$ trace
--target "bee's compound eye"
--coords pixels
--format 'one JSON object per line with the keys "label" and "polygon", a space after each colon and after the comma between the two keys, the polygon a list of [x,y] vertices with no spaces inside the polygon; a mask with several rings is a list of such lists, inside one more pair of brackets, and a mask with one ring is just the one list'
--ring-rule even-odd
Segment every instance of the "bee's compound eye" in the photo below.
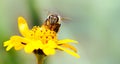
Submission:
{"label": "bee's compound eye", "polygon": [[58,15],[50,15],[49,18],[50,23],[53,24],[57,23],[59,20],[59,19]]}
{"label": "bee's compound eye", "polygon": [[49,18],[50,19],[54,16],[50,15]]}
{"label": "bee's compound eye", "polygon": [[58,17],[57,16],[52,18],[55,20],[53,21],[57,22],[58,21]]}

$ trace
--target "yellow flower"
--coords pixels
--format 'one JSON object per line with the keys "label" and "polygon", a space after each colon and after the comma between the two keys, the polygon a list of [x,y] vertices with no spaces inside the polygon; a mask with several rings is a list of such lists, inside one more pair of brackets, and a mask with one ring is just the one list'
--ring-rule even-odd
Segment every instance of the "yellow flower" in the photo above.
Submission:
{"label": "yellow flower", "polygon": [[58,40],[57,35],[58,34],[54,31],[50,30],[43,25],[41,27],[37,26],[35,26],[31,29],[29,29],[29,28],[26,21],[23,17],[19,17],[18,20],[18,24],[19,30],[22,36],[18,36],[16,35],[11,37],[10,40],[9,40],[5,42],[4,43],[5,48],[7,45],[6,51],[8,51],[12,48],[13,48],[14,46],[15,50],[19,50],[24,49],[26,53],[31,53],[35,50],[40,50],[38,49],[42,50],[42,52],[46,55],[51,55],[55,54],[55,50],[62,50],[78,58],[81,57],[75,52],[77,52],[76,48],[75,48],[67,43],[73,42],[71,43],[77,43],[79,42],[70,39]]}

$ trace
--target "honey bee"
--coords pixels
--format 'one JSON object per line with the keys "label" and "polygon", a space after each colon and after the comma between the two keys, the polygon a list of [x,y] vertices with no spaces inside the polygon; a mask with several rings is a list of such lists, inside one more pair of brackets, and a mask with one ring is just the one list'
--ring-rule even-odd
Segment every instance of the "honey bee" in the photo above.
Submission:
{"label": "honey bee", "polygon": [[58,32],[61,25],[60,23],[61,19],[61,17],[59,15],[55,14],[52,14],[48,15],[48,16],[43,25],[46,26],[47,26],[47,28],[51,30],[56,32],[57,33]]}

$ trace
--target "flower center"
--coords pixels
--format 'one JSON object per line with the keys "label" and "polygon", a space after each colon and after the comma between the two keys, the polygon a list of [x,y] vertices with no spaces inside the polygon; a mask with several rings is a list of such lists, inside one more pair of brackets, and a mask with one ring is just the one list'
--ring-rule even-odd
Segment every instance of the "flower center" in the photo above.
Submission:
{"label": "flower center", "polygon": [[46,44],[49,40],[56,40],[57,38],[56,32],[54,31],[52,31],[44,27],[42,27],[34,26],[30,32],[29,31],[30,35],[29,33],[30,39],[39,40],[40,40],[44,43],[42,44]]}

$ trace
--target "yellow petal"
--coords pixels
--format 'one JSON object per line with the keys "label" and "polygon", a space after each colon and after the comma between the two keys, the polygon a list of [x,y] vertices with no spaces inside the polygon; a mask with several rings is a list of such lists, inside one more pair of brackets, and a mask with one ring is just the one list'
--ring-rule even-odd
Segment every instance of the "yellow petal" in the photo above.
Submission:
{"label": "yellow petal", "polygon": [[57,44],[59,44],[70,43],[70,42],[73,43],[79,43],[77,41],[69,39],[65,39],[63,40],[59,40]]}
{"label": "yellow petal", "polygon": [[23,17],[19,17],[18,20],[18,26],[20,33],[24,36],[26,36],[28,31],[29,31],[29,29],[26,21]]}
{"label": "yellow petal", "polygon": [[17,42],[26,42],[26,39],[20,36],[15,36],[17,35],[13,36],[10,38],[11,42],[14,42],[12,43]]}
{"label": "yellow petal", "polygon": [[61,46],[68,48],[69,48],[75,52],[77,52],[76,48],[75,47],[68,44],[62,44]]}
{"label": "yellow petal", "polygon": [[43,51],[46,55],[54,55],[55,53],[55,49],[51,48],[44,48]]}
{"label": "yellow petal", "polygon": [[41,41],[39,40],[31,42],[34,44],[32,44],[34,49],[42,49],[43,47],[43,45]]}
{"label": "yellow petal", "polygon": [[9,45],[11,43],[10,39],[9,41],[4,42],[4,47]]}
{"label": "yellow petal", "polygon": [[6,48],[6,51],[8,51],[15,45],[11,44]]}
{"label": "yellow petal", "polygon": [[43,47],[43,45],[41,41],[39,40],[35,41],[32,41],[27,44],[24,49],[26,53],[31,53],[36,49],[42,49]]}
{"label": "yellow petal", "polygon": [[59,46],[57,48],[62,50],[68,53],[69,54],[70,54],[76,57],[76,58],[80,58],[80,56],[76,53],[72,51],[66,49]]}
{"label": "yellow petal", "polygon": [[50,40],[49,40],[47,44],[47,47],[54,48],[58,47],[56,46],[58,45],[54,42],[56,41]]}
{"label": "yellow petal", "polygon": [[[26,43],[27,45],[27,40],[25,38],[18,36],[13,36],[9,39],[11,40],[11,44],[15,44],[14,45],[15,50],[19,50],[23,48],[25,45]],[[24,44],[23,45],[23,43],[24,43]]]}
{"label": "yellow petal", "polygon": [[20,50],[25,47],[24,46],[24,45],[20,43],[14,46],[15,50]]}
{"label": "yellow petal", "polygon": [[32,44],[30,43],[26,45],[24,49],[26,53],[32,53],[34,49]]}
{"label": "yellow petal", "polygon": [[9,41],[4,42],[4,46],[7,46],[6,50],[8,51],[9,50],[13,47],[16,49],[14,50],[22,49],[20,48],[24,45],[20,43],[23,42],[24,42],[22,37],[18,36],[12,36]]}

